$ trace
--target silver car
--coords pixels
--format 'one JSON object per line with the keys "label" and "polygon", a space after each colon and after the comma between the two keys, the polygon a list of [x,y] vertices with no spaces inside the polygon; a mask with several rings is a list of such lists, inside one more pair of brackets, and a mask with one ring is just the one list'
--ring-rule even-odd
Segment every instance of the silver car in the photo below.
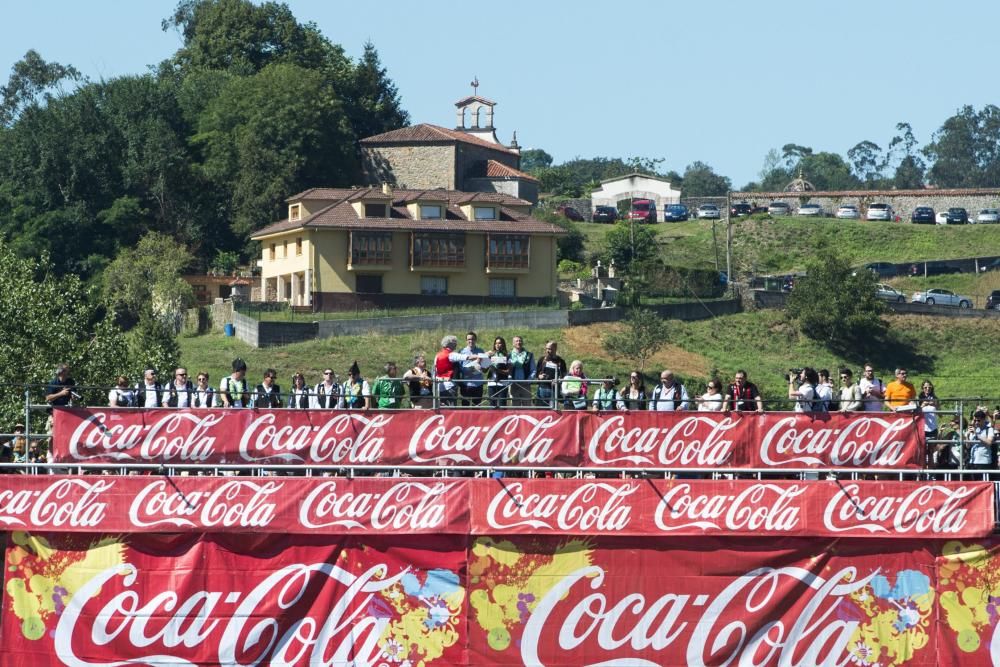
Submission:
{"label": "silver car", "polygon": [[890,205],[883,203],[873,203],[868,207],[866,215],[866,220],[871,221],[893,221],[894,211]]}
{"label": "silver car", "polygon": [[824,215],[824,211],[820,205],[815,203],[808,203],[799,207],[796,213],[799,216],[803,216],[820,217]]}
{"label": "silver car", "polygon": [[1000,210],[996,209],[984,209],[980,210],[976,218],[976,222],[981,224],[1000,223]]}
{"label": "silver car", "polygon": [[880,299],[891,302],[900,303],[904,303],[906,300],[905,294],[889,285],[881,283],[877,285],[876,297]]}
{"label": "silver car", "polygon": [[910,300],[914,303],[923,303],[927,305],[937,305],[950,306],[964,308],[970,308],[972,304],[972,298],[967,296],[959,295],[949,290],[935,288],[920,292],[915,292]]}
{"label": "silver car", "polygon": [[720,219],[721,215],[719,207],[713,204],[701,204],[696,210],[696,219]]}
{"label": "silver car", "polygon": [[791,215],[791,208],[789,204],[784,202],[777,201],[769,204],[768,209],[769,216],[787,216]]}
{"label": "silver car", "polygon": [[860,219],[860,213],[856,205],[841,205],[837,210],[835,214],[835,218],[840,219]]}

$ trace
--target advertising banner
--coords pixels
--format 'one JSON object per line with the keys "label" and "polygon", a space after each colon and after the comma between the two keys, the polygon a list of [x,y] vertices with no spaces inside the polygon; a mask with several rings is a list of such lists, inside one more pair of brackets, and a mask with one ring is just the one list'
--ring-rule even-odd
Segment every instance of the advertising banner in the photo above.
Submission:
{"label": "advertising banner", "polygon": [[478,466],[720,468],[919,468],[925,464],[925,441],[920,415],[884,413],[818,414],[773,413],[625,412],[602,413],[500,410],[390,411],[256,410],[243,409],[155,410],[105,408],[55,408],[53,450],[55,461],[89,463],[242,464],[307,464],[331,466]]}

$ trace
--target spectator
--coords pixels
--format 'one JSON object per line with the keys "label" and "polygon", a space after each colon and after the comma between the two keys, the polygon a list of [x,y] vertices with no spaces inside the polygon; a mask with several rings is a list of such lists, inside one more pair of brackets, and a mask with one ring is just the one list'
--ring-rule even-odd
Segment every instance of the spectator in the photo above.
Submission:
{"label": "spectator", "polygon": [[938,425],[938,415],[937,413],[938,403],[933,384],[928,380],[924,380],[921,387],[921,391],[917,399],[917,404],[923,416],[925,436],[927,440],[936,440],[939,434]]}
{"label": "spectator", "polygon": [[959,415],[954,415],[946,430],[942,432],[939,441],[933,445],[931,456],[931,467],[940,470],[953,470],[961,468],[962,458],[960,439],[962,428],[962,422]]}
{"label": "spectator", "polygon": [[377,377],[372,388],[372,396],[375,400],[377,409],[400,409],[404,391],[403,381],[396,376],[398,371],[396,362],[390,361],[384,365],[384,376]]}
{"label": "spectator", "polygon": [[862,410],[863,405],[861,389],[857,383],[853,381],[853,374],[850,368],[840,368],[840,377],[841,383],[839,405],[840,412],[850,412]]}
{"label": "spectator", "polygon": [[489,401],[494,408],[505,407],[507,403],[511,370],[511,365],[505,339],[501,337],[495,337],[493,348],[489,355],[488,383]]}
{"label": "spectator", "polygon": [[144,372],[143,377],[143,381],[138,383],[135,388],[135,402],[137,407],[148,408],[156,408],[161,406],[163,393],[162,388],[157,379],[157,371],[151,367],[147,367]]}
{"label": "spectator", "polygon": [[537,363],[535,378],[539,381],[536,392],[536,403],[541,406],[554,408],[558,397],[558,387],[555,381],[568,374],[565,361],[558,354],[558,347],[556,341],[548,341],[545,345],[545,354]]}
{"label": "spectator", "polygon": [[245,376],[247,369],[246,363],[240,358],[236,358],[232,363],[232,373],[222,379],[219,389],[219,397],[224,407],[230,407],[243,408],[249,405],[250,398],[248,386]]}
{"label": "spectator", "polygon": [[863,399],[863,410],[869,412],[880,412],[882,409],[882,403],[884,396],[885,385],[880,379],[874,376],[874,370],[871,363],[866,362],[863,367],[863,376],[859,381],[859,387],[861,391]]}
{"label": "spectator", "polygon": [[834,393],[828,369],[821,369],[817,372],[818,378],[818,383],[815,388],[817,397],[816,406],[817,410],[823,412],[829,412],[831,409],[836,410],[836,405],[832,406]]}
{"label": "spectator", "polygon": [[484,388],[484,369],[488,369],[490,365],[489,357],[483,349],[477,345],[477,334],[473,331],[468,331],[466,338],[467,344],[459,353],[467,355],[467,359],[462,362],[462,381],[459,386],[463,406],[477,406],[482,403]]}
{"label": "spectator", "polygon": [[192,406],[192,401],[193,385],[189,380],[185,368],[177,368],[175,371],[174,380],[168,384],[165,391],[163,407],[187,408]]}
{"label": "spectator", "polygon": [[199,372],[196,378],[197,383],[193,393],[193,407],[200,408],[212,408],[217,407],[217,399],[215,389],[209,385],[210,375],[205,372]]}
{"label": "spectator", "polygon": [[458,389],[457,380],[462,377],[462,364],[472,359],[478,359],[478,355],[472,355],[456,352],[457,344],[457,338],[452,335],[446,335],[441,342],[442,348],[435,357],[434,376],[438,383],[438,394],[442,406],[455,406]]}
{"label": "spectator", "polygon": [[804,367],[798,375],[799,384],[796,388],[796,378],[795,374],[789,374],[788,398],[794,400],[794,411],[798,413],[812,412],[819,406],[815,389],[818,382],[818,375],[815,370],[809,367]]}
{"label": "spectator", "polygon": [[312,400],[309,389],[306,384],[304,375],[300,372],[295,372],[291,379],[291,386],[286,407],[293,409],[310,409]]}
{"label": "spectator", "polygon": [[124,375],[119,375],[116,380],[116,386],[109,391],[108,398],[108,405],[111,407],[135,407],[135,396],[134,392],[128,385],[128,378]]}
{"label": "spectator", "polygon": [[[23,425],[17,424],[14,429],[14,439],[0,443],[0,463],[10,463],[14,462],[14,446],[19,432],[17,427],[20,427],[20,433],[23,433]],[[4,468],[0,468],[0,474],[7,474],[14,471]]]}
{"label": "spectator", "polygon": [[970,468],[976,470],[988,470],[994,467],[994,455],[993,448],[995,440],[995,431],[992,426],[987,423],[987,414],[981,410],[977,410],[973,415],[972,422],[967,432],[966,436],[969,453]]}
{"label": "spectator", "polygon": [[360,369],[355,359],[348,371],[349,377],[341,389],[338,407],[349,409],[364,409],[366,410],[371,408],[371,391],[369,383],[361,376]]}
{"label": "spectator", "polygon": [[646,409],[647,401],[647,393],[641,373],[637,370],[634,370],[630,373],[628,385],[623,388],[619,393],[618,402],[617,406],[619,410],[642,410]]}
{"label": "spectator", "polygon": [[432,389],[433,381],[427,366],[425,354],[417,354],[414,358],[413,366],[402,376],[409,384],[410,405],[414,408],[423,409],[432,407],[433,395]]}
{"label": "spectator", "polygon": [[264,373],[261,384],[257,385],[254,391],[251,407],[258,409],[270,409],[283,407],[283,403],[281,397],[280,386],[275,383],[276,375],[276,371],[269,367]]}
{"label": "spectator", "polygon": [[564,378],[561,385],[561,392],[563,399],[563,408],[569,410],[585,410],[587,406],[588,383],[584,373],[582,361],[578,360],[573,360],[570,365],[569,372]]}
{"label": "spectator", "polygon": [[326,368],[323,372],[323,380],[315,386],[311,399],[311,407],[314,409],[332,409],[338,407],[340,395],[340,386],[337,381],[337,378],[332,368]]}
{"label": "spectator", "polygon": [[55,376],[49,383],[47,387],[45,399],[49,406],[68,406],[72,405],[72,399],[76,397],[74,389],[76,385],[75,381],[69,376],[70,369],[67,364],[59,364],[55,370]]}
{"label": "spectator", "polygon": [[660,375],[660,383],[651,391],[649,406],[649,410],[656,411],[678,411],[687,410],[689,405],[689,396],[683,384],[677,383],[671,370],[663,370]]}
{"label": "spectator", "polygon": [[725,398],[726,404],[726,409],[741,412],[755,411],[761,414],[764,410],[762,397],[756,385],[748,380],[747,371],[740,369],[735,373],[733,382],[728,385]]}
{"label": "spectator", "polygon": [[619,401],[619,394],[616,388],[619,383],[618,378],[605,378],[595,392],[592,406],[594,410],[601,411],[611,411],[616,409]]}
{"label": "spectator", "polygon": [[917,408],[916,399],[916,391],[914,385],[907,380],[908,372],[906,368],[897,368],[895,372],[895,380],[889,383],[884,390],[885,405],[888,410],[893,412],[906,411],[913,411]]}
{"label": "spectator", "polygon": [[721,381],[713,378],[707,384],[706,392],[698,398],[698,403],[697,410],[707,412],[722,412],[727,402],[721,392]]}
{"label": "spectator", "polygon": [[[27,448],[26,439],[24,435],[25,428],[23,424],[16,424],[14,430],[14,437],[11,442],[12,458],[12,463],[27,463]],[[22,470],[18,472],[26,472]]]}
{"label": "spectator", "polygon": [[510,372],[510,377],[513,382],[510,386],[510,395],[514,406],[525,407],[531,405],[531,385],[528,381],[534,377],[536,372],[534,354],[524,348],[522,336],[518,335],[512,338],[513,348],[509,354]]}

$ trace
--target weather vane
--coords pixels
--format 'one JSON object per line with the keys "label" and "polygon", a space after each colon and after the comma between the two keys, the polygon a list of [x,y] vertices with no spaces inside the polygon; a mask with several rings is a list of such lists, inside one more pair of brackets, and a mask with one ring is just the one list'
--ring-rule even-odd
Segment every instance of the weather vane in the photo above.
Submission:
{"label": "weather vane", "polygon": [[479,83],[477,75],[470,84],[473,88],[474,95],[477,95],[477,90],[480,84]]}

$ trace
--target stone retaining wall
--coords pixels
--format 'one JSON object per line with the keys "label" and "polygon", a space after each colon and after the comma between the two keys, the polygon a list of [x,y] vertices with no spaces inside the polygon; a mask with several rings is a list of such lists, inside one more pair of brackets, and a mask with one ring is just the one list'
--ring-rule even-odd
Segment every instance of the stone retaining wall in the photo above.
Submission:
{"label": "stone retaining wall", "polygon": [[828,215],[832,216],[839,206],[850,204],[857,206],[863,218],[869,205],[873,203],[885,203],[890,205],[901,219],[908,222],[914,209],[919,206],[928,206],[939,212],[955,206],[965,208],[973,222],[979,210],[986,208],[1000,208],[1000,189],[931,189],[923,190],[847,191],[781,192],[756,193],[752,192],[734,192],[730,194],[731,202],[748,202],[754,205],[766,206],[773,201],[783,201],[789,204],[794,212],[803,201],[820,204]]}

